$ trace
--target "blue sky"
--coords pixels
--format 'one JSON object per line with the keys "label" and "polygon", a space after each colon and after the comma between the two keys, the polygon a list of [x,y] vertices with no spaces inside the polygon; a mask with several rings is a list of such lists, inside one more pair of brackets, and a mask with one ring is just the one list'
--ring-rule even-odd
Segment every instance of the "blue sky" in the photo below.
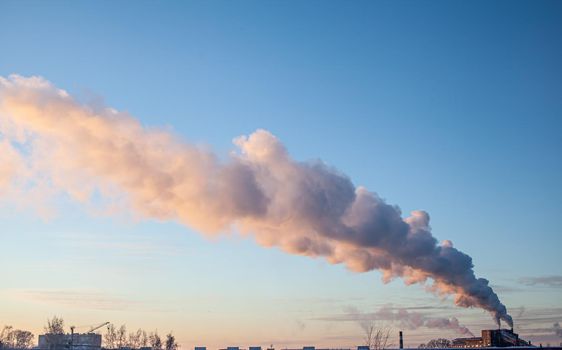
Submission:
{"label": "blue sky", "polygon": [[[4,2],[0,3],[0,74],[40,75],[84,101],[125,110],[148,126],[166,126],[188,141],[205,145],[226,158],[235,137],[264,127],[280,138],[296,160],[321,159],[350,176],[354,183],[371,189],[407,213],[417,208],[429,211],[435,237],[449,240],[474,258],[476,274],[488,278],[510,310],[525,306],[521,335],[554,343],[558,340],[529,330],[550,326],[557,317],[562,322],[561,286],[523,285],[520,278],[560,275],[562,238],[559,224],[562,169],[562,67],[562,3],[554,1],[415,1],[353,2],[334,1],[152,2]],[[385,304],[404,307],[453,305],[426,293],[421,286],[405,287],[400,280],[383,286],[378,273],[354,274],[342,267],[259,247],[252,240],[223,237],[211,241],[176,223],[94,215],[74,201],[57,201],[58,216],[45,220],[31,211],[17,210],[6,205],[0,209],[1,265],[9,268],[0,292],[0,322],[39,332],[47,317],[62,313],[69,323],[92,324],[105,321],[166,331],[172,328],[186,349],[199,342],[214,344],[261,342],[266,345],[292,339],[297,343],[352,345],[362,332],[358,325],[315,320],[343,313],[349,305],[372,311]],[[474,331],[494,325],[482,311],[450,308],[439,315],[457,317]],[[407,339],[413,346],[432,335],[431,330],[418,329]],[[541,324],[532,313],[545,309],[555,310]],[[71,301],[82,294],[90,306]],[[326,332],[341,338],[326,341]],[[212,335],[217,329],[224,329],[224,336]]]}

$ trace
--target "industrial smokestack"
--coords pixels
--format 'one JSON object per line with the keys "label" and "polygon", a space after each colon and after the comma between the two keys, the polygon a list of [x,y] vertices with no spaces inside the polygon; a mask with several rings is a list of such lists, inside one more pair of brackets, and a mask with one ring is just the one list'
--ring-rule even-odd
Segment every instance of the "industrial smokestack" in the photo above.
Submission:
{"label": "industrial smokestack", "polygon": [[403,332],[401,331],[399,331],[399,349],[403,349],[404,348],[403,345]]}
{"label": "industrial smokestack", "polygon": [[[254,235],[256,242],[264,247],[278,247],[287,253],[324,258],[332,264],[344,264],[355,272],[381,270],[384,283],[400,277],[408,284],[421,283],[432,284],[426,288],[441,296],[453,294],[455,304],[461,307],[478,307],[490,312],[497,323],[501,319],[511,325],[511,317],[486,279],[475,276],[472,258],[454,247],[451,241],[439,241],[432,235],[428,213],[419,210],[404,218],[398,206],[389,204],[375,193],[354,184],[346,175],[319,161],[302,162],[292,159],[282,142],[266,130],[258,130],[248,136],[240,136],[233,141],[237,148],[226,161],[209,151],[187,143],[165,130],[148,129],[130,115],[111,108],[84,105],[75,100],[65,91],[57,88],[43,78],[12,75],[7,78],[0,77],[0,188],[3,201],[21,202],[33,198],[27,204],[41,213],[54,206],[49,205],[50,195],[64,195],[81,203],[107,204],[110,209],[126,208],[140,218],[178,221],[205,234],[236,232]],[[376,159],[365,160],[376,166]]]}

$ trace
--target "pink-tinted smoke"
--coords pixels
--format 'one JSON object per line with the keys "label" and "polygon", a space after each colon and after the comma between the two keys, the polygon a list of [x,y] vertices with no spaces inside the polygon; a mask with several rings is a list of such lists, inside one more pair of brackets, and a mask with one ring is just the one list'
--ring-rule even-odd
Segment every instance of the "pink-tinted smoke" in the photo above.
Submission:
{"label": "pink-tinted smoke", "polygon": [[[512,319],[486,279],[476,278],[471,257],[455,248],[449,240],[439,243],[431,233],[428,213],[416,210],[405,219],[397,206],[388,204],[375,193],[354,185],[346,175],[320,162],[299,162],[292,159],[281,142],[267,130],[258,130],[248,136],[240,136],[234,140],[237,150],[227,161],[221,161],[211,152],[186,143],[169,132],[144,127],[133,117],[109,108],[93,108],[79,103],[66,93],[42,78],[12,76],[0,79],[0,147],[8,150],[7,160],[0,169],[0,195],[17,191],[31,191],[36,184],[48,188],[37,193],[64,193],[78,201],[86,203],[101,196],[114,206],[123,207],[142,217],[179,221],[206,234],[236,230],[253,235],[262,246],[276,246],[289,253],[310,256],[320,256],[335,264],[342,263],[353,271],[364,272],[376,269],[382,271],[385,282],[400,276],[407,284],[426,283],[429,289],[440,295],[453,295],[456,306],[477,307],[489,311],[497,322],[501,319],[512,325]],[[10,200],[10,195],[4,195],[4,200]]]}

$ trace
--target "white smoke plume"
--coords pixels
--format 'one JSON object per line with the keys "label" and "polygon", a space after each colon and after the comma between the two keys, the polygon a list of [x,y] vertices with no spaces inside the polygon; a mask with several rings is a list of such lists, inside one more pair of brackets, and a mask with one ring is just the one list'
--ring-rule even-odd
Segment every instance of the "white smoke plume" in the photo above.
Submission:
{"label": "white smoke plume", "polygon": [[354,307],[348,307],[346,316],[334,319],[338,321],[352,320],[358,322],[362,328],[367,329],[371,322],[376,322],[380,321],[385,322],[398,323],[400,328],[414,330],[422,327],[436,329],[446,329],[454,331],[462,335],[474,336],[472,332],[465,326],[459,323],[458,319],[454,317],[448,318],[428,316],[418,312],[409,311],[403,308],[395,309],[387,305],[372,313],[363,313]]}
{"label": "white smoke plume", "polygon": [[142,217],[179,221],[206,234],[237,231],[253,235],[258,243],[266,247],[275,246],[289,253],[324,258],[332,264],[344,263],[350,270],[363,272],[376,269],[382,271],[385,283],[399,276],[406,284],[427,283],[430,290],[442,296],[453,295],[455,304],[464,307],[477,307],[489,311],[497,322],[503,320],[512,326],[512,319],[487,280],[475,276],[471,257],[453,247],[450,241],[438,242],[432,235],[429,224],[429,215],[423,211],[415,211],[403,220],[399,207],[387,203],[376,194],[362,187],[355,187],[347,176],[320,162],[299,162],[292,159],[280,141],[266,130],[258,130],[251,135],[238,137],[233,141],[239,149],[226,161],[221,161],[210,152],[188,144],[168,132],[146,128],[129,115],[109,108],[95,109],[79,103],[67,93],[41,78],[13,76],[0,79],[0,197],[9,202],[16,191],[34,195],[60,193],[85,203],[101,197],[112,203],[117,200],[132,212]]}

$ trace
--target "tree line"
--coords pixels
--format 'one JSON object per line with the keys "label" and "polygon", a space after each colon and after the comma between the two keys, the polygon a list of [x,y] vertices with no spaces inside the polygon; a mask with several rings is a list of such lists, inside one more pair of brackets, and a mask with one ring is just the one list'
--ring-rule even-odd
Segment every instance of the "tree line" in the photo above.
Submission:
{"label": "tree line", "polygon": [[439,338],[437,339],[433,339],[431,340],[427,343],[423,343],[418,346],[418,348],[423,349],[434,349],[449,348],[452,346],[452,342],[450,340],[443,338]]}
{"label": "tree line", "polygon": [[[152,347],[153,350],[178,350],[179,345],[176,341],[175,336],[170,332],[166,335],[164,341],[160,336],[157,330],[150,332],[140,329],[128,333],[124,324],[117,328],[111,322],[107,327],[107,331],[102,337],[104,349],[118,349],[124,347],[134,349],[138,349],[142,347]],[[5,325],[0,332],[0,349],[31,349],[34,345],[35,335],[29,331],[16,329],[9,325]],[[63,340],[59,336],[65,334],[64,320],[60,317],[55,316],[47,320],[47,324],[44,327],[46,342],[54,346]]]}
{"label": "tree line", "polygon": [[29,331],[25,330],[15,329],[9,325],[5,325],[0,332],[0,349],[6,348],[15,349],[30,349],[33,345],[34,335]]}
{"label": "tree line", "polygon": [[112,324],[108,324],[107,331],[103,338],[104,347],[108,349],[115,349],[125,347],[136,349],[143,347],[152,347],[153,350],[178,350],[179,345],[171,332],[167,334],[164,343],[162,340],[157,330],[149,333],[142,329],[138,329],[135,331],[127,333],[126,325],[121,325],[118,329]]}
{"label": "tree line", "polygon": [[[371,350],[382,350],[387,349],[393,346],[390,336],[393,330],[388,326],[380,326],[373,320],[360,322],[364,332],[363,344]],[[450,340],[443,338],[439,338],[437,339],[432,339],[426,343],[419,344],[418,349],[436,349],[451,348],[452,344]]]}
{"label": "tree line", "polygon": [[[176,341],[175,337],[171,332],[167,334],[163,342],[157,330],[149,333],[141,329],[128,333],[126,325],[122,325],[117,329],[114,324],[110,323],[107,327],[106,333],[103,336],[103,348],[108,349],[115,349],[124,348],[138,349],[142,347],[152,347],[153,350],[176,350],[180,347]],[[65,333],[64,326],[64,321],[61,317],[54,316],[52,319],[48,320],[45,329],[46,335],[48,340],[50,335],[57,335]]]}

